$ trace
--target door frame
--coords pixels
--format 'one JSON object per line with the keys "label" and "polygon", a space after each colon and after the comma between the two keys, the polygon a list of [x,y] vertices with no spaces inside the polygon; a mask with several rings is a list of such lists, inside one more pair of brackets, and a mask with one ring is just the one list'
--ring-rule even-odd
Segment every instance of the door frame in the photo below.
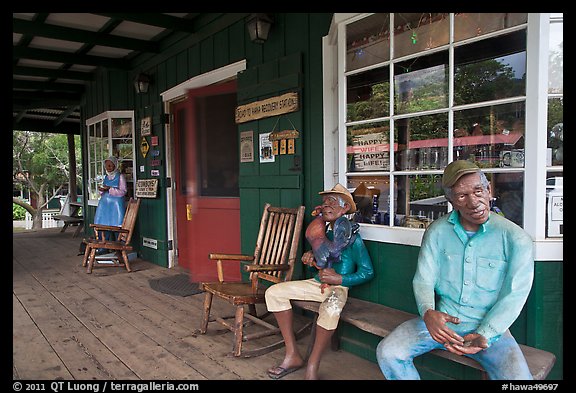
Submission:
{"label": "door frame", "polygon": [[165,124],[164,134],[165,136],[166,177],[171,180],[170,187],[166,186],[166,201],[168,240],[172,245],[168,251],[168,269],[177,266],[177,257],[175,244],[177,244],[176,213],[176,190],[180,185],[175,182],[174,142],[172,112],[172,104],[185,99],[187,90],[206,86],[229,79],[235,78],[238,73],[246,69],[246,61],[245,59],[194,77],[171,88],[161,93],[164,109],[164,113],[168,115],[170,121]]}

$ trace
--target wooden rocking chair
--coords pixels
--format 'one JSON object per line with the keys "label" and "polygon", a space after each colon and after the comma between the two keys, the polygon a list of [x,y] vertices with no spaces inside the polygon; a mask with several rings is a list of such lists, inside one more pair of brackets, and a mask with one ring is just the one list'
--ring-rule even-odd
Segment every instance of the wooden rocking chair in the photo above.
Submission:
{"label": "wooden rocking chair", "polygon": [[[285,343],[281,341],[255,349],[242,351],[242,345],[244,341],[279,334],[279,328],[263,320],[270,312],[257,316],[256,305],[265,303],[264,292],[270,284],[291,280],[301,235],[305,207],[291,208],[274,207],[266,203],[263,213],[254,253],[254,255],[209,254],[209,258],[216,261],[219,282],[201,282],[199,287],[205,291],[202,323],[199,333],[206,334],[209,320],[218,322],[234,333],[233,355],[247,357],[258,356],[280,347]],[[252,263],[244,266],[245,270],[250,273],[250,282],[224,282],[222,261],[252,261]],[[235,314],[231,316],[216,317],[210,318],[211,305],[214,296],[226,301],[235,307]],[[243,329],[248,323],[254,323],[266,329],[246,335]],[[249,313],[245,314],[244,306],[249,305]],[[226,321],[234,317],[234,323]],[[300,336],[304,331],[296,333]]]}
{"label": "wooden rocking chair", "polygon": [[[86,245],[82,266],[87,268],[87,273],[92,273],[94,265],[112,267],[124,266],[130,272],[131,270],[127,253],[133,250],[131,242],[137,216],[141,200],[139,199],[130,198],[127,205],[122,225],[121,227],[96,224],[89,224],[94,231],[95,237],[82,240]],[[115,252],[115,256],[110,257],[106,257],[107,263],[98,263],[96,256],[97,249],[106,249]],[[101,240],[104,231],[109,231],[117,233],[117,240]]]}

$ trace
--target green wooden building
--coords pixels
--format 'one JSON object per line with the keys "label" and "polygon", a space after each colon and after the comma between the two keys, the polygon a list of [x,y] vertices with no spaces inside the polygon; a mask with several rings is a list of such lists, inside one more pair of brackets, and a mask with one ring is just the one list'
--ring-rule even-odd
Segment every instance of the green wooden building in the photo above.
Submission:
{"label": "green wooden building", "polygon": [[[553,127],[562,123],[562,70],[557,63],[562,40],[562,17],[554,14],[402,14],[275,13],[267,41],[255,44],[247,30],[250,14],[223,14],[196,22],[194,33],[183,33],[162,44],[161,51],[132,58],[131,69],[99,68],[96,79],[89,83],[81,109],[86,217],[91,222],[97,203],[94,183],[106,154],[120,154],[134,194],[138,180],[157,179],[156,194],[142,199],[135,243],[139,257],[170,269],[177,265],[189,268],[193,277],[203,279],[210,274],[205,266],[206,249],[252,254],[264,202],[285,206],[305,205],[309,213],[320,200],[318,193],[340,182],[352,191],[362,184],[370,191],[369,219],[360,225],[377,273],[373,282],[351,290],[351,296],[417,313],[411,284],[424,227],[450,209],[437,185],[444,166],[453,159],[472,158],[480,163],[492,182],[498,208],[533,235],[536,258],[534,286],[524,310],[511,329],[519,342],[554,352],[558,360],[548,379],[563,379],[563,251],[562,223],[551,201],[554,195],[562,197],[562,189],[546,180],[564,176],[560,147],[551,143]],[[424,379],[478,379],[475,370],[424,355],[417,364]],[[373,361],[379,338],[342,324],[340,331],[343,349]],[[151,81],[146,93],[137,93],[132,82],[142,73]],[[480,81],[480,73],[491,75]],[[309,247],[302,238],[302,249]]]}

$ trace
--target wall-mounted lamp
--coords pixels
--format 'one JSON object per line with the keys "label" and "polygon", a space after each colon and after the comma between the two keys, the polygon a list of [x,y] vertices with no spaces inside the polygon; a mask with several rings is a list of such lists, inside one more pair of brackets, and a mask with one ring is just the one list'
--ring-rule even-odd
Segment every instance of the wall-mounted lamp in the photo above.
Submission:
{"label": "wall-mounted lamp", "polygon": [[142,72],[140,72],[137,76],[134,81],[134,85],[137,93],[147,93],[150,85],[151,80],[150,76]]}
{"label": "wall-mounted lamp", "polygon": [[262,44],[268,39],[269,32],[272,25],[274,21],[268,14],[262,13],[256,13],[251,15],[249,20],[247,22],[247,27],[250,37],[251,41],[255,43]]}

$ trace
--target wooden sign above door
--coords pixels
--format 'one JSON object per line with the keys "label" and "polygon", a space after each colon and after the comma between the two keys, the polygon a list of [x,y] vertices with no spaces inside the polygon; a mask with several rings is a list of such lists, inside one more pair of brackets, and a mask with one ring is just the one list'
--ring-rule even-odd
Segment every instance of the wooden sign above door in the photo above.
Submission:
{"label": "wooden sign above door", "polygon": [[270,117],[292,112],[298,111],[299,107],[298,92],[291,92],[275,97],[243,105],[237,106],[235,113],[235,122],[238,124],[254,120]]}

